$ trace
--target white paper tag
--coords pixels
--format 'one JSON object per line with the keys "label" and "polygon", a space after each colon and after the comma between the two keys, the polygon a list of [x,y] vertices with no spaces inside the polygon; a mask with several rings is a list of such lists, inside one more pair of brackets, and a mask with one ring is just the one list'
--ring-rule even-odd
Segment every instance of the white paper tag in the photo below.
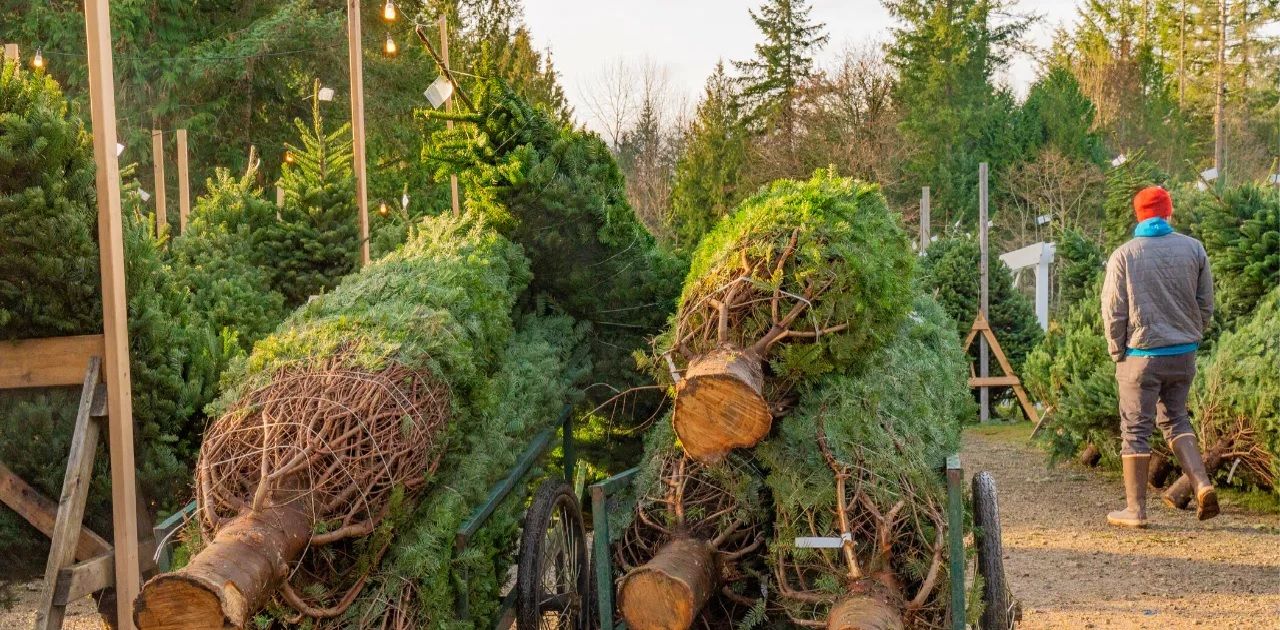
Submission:
{"label": "white paper tag", "polygon": [[145,202],[150,200],[151,196],[148,192],[139,188],[138,193],[139,197]]}
{"label": "white paper tag", "polygon": [[122,143],[117,143],[116,146],[116,157],[118,157],[122,154],[125,149],[125,145],[121,144]]}
{"label": "white paper tag", "polygon": [[796,548],[803,548],[836,549],[843,547],[843,542],[841,538],[831,537],[798,537],[794,540]]}
{"label": "white paper tag", "polygon": [[453,95],[453,85],[442,75],[434,80],[424,94],[433,107],[440,108]]}
{"label": "white paper tag", "polygon": [[402,207],[403,208],[407,209],[409,202],[409,197],[406,192],[401,197]]}
{"label": "white paper tag", "polygon": [[318,99],[321,101],[333,101],[335,92],[333,88],[329,87],[321,87],[318,92]]}

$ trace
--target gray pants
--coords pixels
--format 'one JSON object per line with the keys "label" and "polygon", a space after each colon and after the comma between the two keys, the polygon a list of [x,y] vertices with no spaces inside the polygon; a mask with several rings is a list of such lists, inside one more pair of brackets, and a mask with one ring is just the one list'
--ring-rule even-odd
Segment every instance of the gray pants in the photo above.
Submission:
{"label": "gray pants", "polygon": [[1159,426],[1167,442],[1180,435],[1193,433],[1187,408],[1188,393],[1196,370],[1195,351],[1179,355],[1158,357],[1127,357],[1116,365],[1121,425],[1122,455],[1150,454],[1149,440],[1155,425]]}

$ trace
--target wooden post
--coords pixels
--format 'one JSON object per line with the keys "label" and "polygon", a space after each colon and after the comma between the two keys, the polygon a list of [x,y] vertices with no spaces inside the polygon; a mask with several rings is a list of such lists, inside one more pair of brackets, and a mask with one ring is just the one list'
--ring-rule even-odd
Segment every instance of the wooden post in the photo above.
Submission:
{"label": "wooden post", "polygon": [[177,149],[178,185],[180,209],[179,234],[185,233],[191,205],[189,179],[187,129],[178,129],[176,133]]}
{"label": "wooden post", "polygon": [[366,265],[370,262],[369,239],[369,227],[365,146],[364,103],[362,67],[361,0],[347,0],[348,16],[349,66],[351,93],[353,148],[353,154],[359,222],[360,255],[361,265]]}
{"label": "wooden post", "polygon": [[[438,18],[438,23],[440,34],[441,54],[446,72],[451,69],[448,42],[448,23],[447,16],[442,12]],[[458,179],[456,174],[450,174],[451,205],[454,216],[460,215],[459,192]],[[449,111],[453,110],[452,94],[445,102],[444,107]],[[454,125],[453,120],[447,120],[446,125],[447,129],[452,129]]]}
{"label": "wooden post", "polygon": [[920,205],[920,238],[919,253],[923,256],[927,250],[930,240],[931,235],[930,206],[930,188],[926,186],[922,188],[922,193]]}
{"label": "wooden post", "polygon": [[[989,283],[988,214],[988,164],[984,162],[979,164],[979,222],[980,260],[980,310],[983,316],[989,320],[988,310],[989,306]],[[985,336],[980,338],[979,353],[979,377],[984,378],[989,377],[989,362],[987,341]],[[988,422],[990,414],[990,389],[984,386],[980,390],[980,422]]]}
{"label": "wooden post", "polygon": [[96,186],[99,215],[99,240],[105,350],[103,368],[108,391],[109,440],[115,559],[115,585],[117,596],[117,629],[132,630],[131,604],[139,592],[139,558],[133,425],[129,357],[119,166],[116,155],[117,138],[109,0],[85,0],[87,59],[93,142],[96,165]]}
{"label": "wooden post", "polygon": [[17,62],[19,59],[19,48],[17,44],[8,43],[4,45],[4,59]]}
{"label": "wooden post", "polygon": [[161,237],[168,229],[166,198],[166,188],[163,151],[163,134],[161,130],[153,129],[152,134],[153,158],[153,172],[154,178],[153,183],[156,206],[155,205],[156,221],[156,237]]}

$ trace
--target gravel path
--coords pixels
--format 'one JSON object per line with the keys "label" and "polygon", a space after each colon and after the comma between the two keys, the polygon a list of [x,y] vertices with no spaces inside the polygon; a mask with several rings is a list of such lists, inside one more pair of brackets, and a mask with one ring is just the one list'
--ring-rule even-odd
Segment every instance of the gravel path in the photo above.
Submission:
{"label": "gravel path", "polygon": [[1133,628],[1168,630],[1187,628],[1280,630],[1280,516],[1249,513],[1223,499],[1223,515],[1205,522],[1196,521],[1194,513],[1170,510],[1152,493],[1147,511],[1152,525],[1144,531],[1108,527],[1105,512],[1123,507],[1123,489],[1118,476],[1084,468],[1073,461],[1047,470],[1044,453],[1027,444],[1028,426],[975,428],[966,432],[962,463],[968,473],[986,469],[996,476],[1008,580],[1023,609],[1022,629]]}

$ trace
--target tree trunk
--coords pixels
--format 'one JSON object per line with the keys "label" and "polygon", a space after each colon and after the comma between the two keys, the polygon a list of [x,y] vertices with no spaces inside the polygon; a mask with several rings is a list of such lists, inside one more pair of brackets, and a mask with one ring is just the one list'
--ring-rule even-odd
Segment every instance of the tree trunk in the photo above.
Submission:
{"label": "tree trunk", "polygon": [[1219,185],[1225,184],[1225,144],[1224,127],[1226,92],[1225,71],[1226,38],[1227,18],[1226,0],[1218,0],[1219,9],[1218,24],[1217,59],[1216,80],[1216,100],[1214,114],[1214,132],[1215,138],[1214,167],[1217,171],[1217,181]]}
{"label": "tree trunk", "polygon": [[188,566],[181,570],[156,576],[146,583],[134,605],[134,622],[140,630],[159,630],[244,628],[277,591],[287,575],[290,564],[299,558],[310,540],[312,523],[307,510],[297,502],[240,515],[218,530],[212,542],[193,558]]}
{"label": "tree trunk", "polygon": [[887,599],[869,594],[857,594],[838,601],[832,608],[828,616],[827,625],[828,630],[900,630],[904,628],[901,609],[892,605]]}
{"label": "tree trunk", "polygon": [[682,537],[667,542],[648,563],[631,571],[622,580],[619,589],[621,612],[628,626],[636,630],[685,630],[692,626],[702,608],[719,586],[719,572],[714,551],[708,543],[698,539]]}
{"label": "tree trunk", "polygon": [[753,353],[727,346],[691,360],[684,378],[677,383],[673,419],[674,428],[688,456],[702,462],[716,462],[735,448],[754,446],[770,432],[773,418],[762,392],[764,381],[762,360]]}
{"label": "tree trunk", "polygon": [[1153,453],[1150,462],[1150,466],[1148,476],[1148,481],[1151,487],[1156,488],[1161,488],[1166,482],[1173,469],[1172,465],[1168,458],[1160,454]]}
{"label": "tree trunk", "polygon": [[[1194,483],[1187,474],[1182,474],[1165,492],[1162,496],[1162,500],[1171,507],[1179,509],[1188,509],[1195,495]],[[1217,442],[1210,451],[1203,455],[1206,472],[1211,479],[1214,474],[1223,464],[1223,457],[1230,447],[1230,442],[1223,439]]]}
{"label": "tree trunk", "polygon": [[1079,453],[1079,459],[1080,463],[1088,467],[1096,467],[1101,459],[1101,454],[1098,448],[1094,444],[1090,443]]}

